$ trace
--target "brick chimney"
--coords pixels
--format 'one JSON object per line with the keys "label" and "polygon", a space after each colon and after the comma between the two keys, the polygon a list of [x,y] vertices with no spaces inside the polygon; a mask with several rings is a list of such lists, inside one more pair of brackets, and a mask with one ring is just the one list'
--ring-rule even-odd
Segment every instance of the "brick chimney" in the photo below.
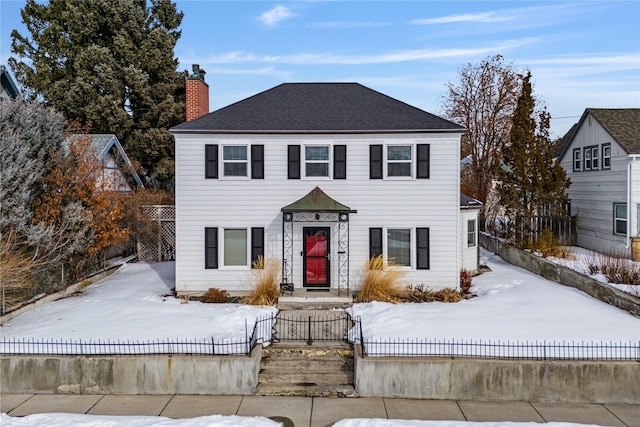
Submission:
{"label": "brick chimney", "polygon": [[204,81],[205,71],[201,69],[198,64],[192,64],[192,73],[186,80],[186,121],[189,121],[209,113],[209,85]]}

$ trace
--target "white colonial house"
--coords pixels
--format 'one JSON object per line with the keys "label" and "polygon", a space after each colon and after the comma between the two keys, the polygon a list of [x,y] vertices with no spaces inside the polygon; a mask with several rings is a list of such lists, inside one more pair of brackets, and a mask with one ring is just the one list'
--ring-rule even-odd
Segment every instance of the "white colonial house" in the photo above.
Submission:
{"label": "white colonial house", "polygon": [[[579,121],[565,136],[558,160],[565,169],[572,182],[568,190],[572,215],[577,215],[577,245],[604,253],[609,253],[632,257],[632,247],[640,234],[640,109],[601,109],[587,108]],[[634,259],[640,255],[637,250]]]}
{"label": "white colonial house", "polygon": [[[327,289],[348,293],[358,289],[364,264],[371,257],[382,254],[407,270],[409,282],[434,288],[458,288],[463,253],[462,240],[477,252],[477,230],[471,242],[468,218],[462,219],[459,180],[460,140],[465,128],[356,83],[290,83],[280,85],[218,110],[183,123],[171,129],[176,145],[176,289],[179,294],[198,294],[212,287],[234,291],[247,290],[245,281],[254,260],[261,256],[280,260],[283,267],[283,282],[292,283],[296,291]],[[187,80],[187,98],[190,84],[206,84],[200,73]]]}

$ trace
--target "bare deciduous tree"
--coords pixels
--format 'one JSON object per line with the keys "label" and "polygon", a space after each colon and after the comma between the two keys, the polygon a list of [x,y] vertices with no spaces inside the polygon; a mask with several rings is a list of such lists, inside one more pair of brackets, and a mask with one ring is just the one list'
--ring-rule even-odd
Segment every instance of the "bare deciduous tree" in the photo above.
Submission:
{"label": "bare deciduous tree", "polygon": [[485,212],[491,208],[487,203],[496,173],[496,168],[502,158],[501,147],[509,139],[512,117],[516,107],[520,91],[521,79],[518,71],[499,54],[488,58],[477,64],[467,64],[458,71],[458,81],[446,83],[447,91],[443,98],[443,108],[445,117],[467,128],[469,132],[462,138],[461,155],[464,164],[461,173],[461,191],[485,203]]}

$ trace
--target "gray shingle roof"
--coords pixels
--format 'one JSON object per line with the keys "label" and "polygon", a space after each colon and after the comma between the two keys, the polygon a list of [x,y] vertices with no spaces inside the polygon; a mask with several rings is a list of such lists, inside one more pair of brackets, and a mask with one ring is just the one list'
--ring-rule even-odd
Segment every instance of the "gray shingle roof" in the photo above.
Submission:
{"label": "gray shingle roof", "polygon": [[426,132],[443,131],[464,132],[464,128],[456,124],[356,83],[285,83],[191,121],[183,123],[171,129],[172,132],[255,133],[341,133],[384,132]]}
{"label": "gray shingle roof", "polygon": [[460,208],[470,208],[481,209],[483,205],[480,201],[469,196],[461,192],[460,193]]}
{"label": "gray shingle roof", "polygon": [[588,110],[593,116],[622,147],[626,150],[628,154],[640,154],[640,109],[635,108],[623,109],[599,109],[589,108]]}

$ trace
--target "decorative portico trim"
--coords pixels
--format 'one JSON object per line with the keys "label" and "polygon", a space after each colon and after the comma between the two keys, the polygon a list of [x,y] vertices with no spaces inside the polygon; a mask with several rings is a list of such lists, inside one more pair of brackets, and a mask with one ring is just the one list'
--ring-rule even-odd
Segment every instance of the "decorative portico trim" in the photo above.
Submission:
{"label": "decorative portico trim", "polygon": [[283,223],[283,263],[282,267],[283,275],[283,283],[290,283],[293,277],[294,258],[293,254],[294,236],[294,222],[331,223],[336,223],[338,235],[337,245],[338,253],[338,295],[345,291],[348,295],[350,291],[349,278],[349,214],[358,212],[335,200],[322,191],[319,187],[315,187],[312,191],[294,203],[281,208]]}

